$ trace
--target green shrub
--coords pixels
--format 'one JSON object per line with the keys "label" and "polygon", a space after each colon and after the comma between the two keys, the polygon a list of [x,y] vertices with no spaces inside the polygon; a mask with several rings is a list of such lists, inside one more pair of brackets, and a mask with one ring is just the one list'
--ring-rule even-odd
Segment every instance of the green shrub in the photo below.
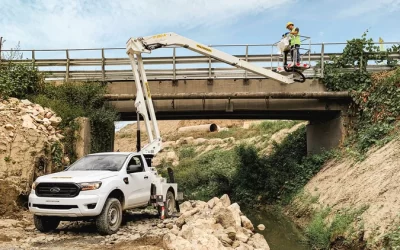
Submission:
{"label": "green shrub", "polygon": [[[331,211],[331,208],[326,208],[314,214],[311,221],[305,229],[305,233],[307,237],[308,243],[312,249],[330,249],[331,242],[340,241],[343,247],[345,246],[351,249],[357,246],[363,242],[358,242],[357,234],[355,235],[351,235],[356,232],[355,228],[355,224],[358,216],[365,212],[368,207],[362,207],[353,211],[348,209],[344,210],[336,211],[333,217],[330,222],[327,218]],[[343,240],[347,237],[351,238],[355,236],[356,241],[352,243],[351,239],[347,240]]]}
{"label": "green shrub", "polygon": [[[400,93],[399,89],[400,79],[400,70],[398,60],[389,58],[388,54],[395,51],[399,51],[400,46],[396,45],[386,51],[380,51],[379,46],[373,44],[373,39],[367,39],[367,35],[365,32],[362,37],[348,41],[341,55],[336,57],[332,57],[330,61],[325,63],[323,82],[329,90],[338,91],[351,91],[354,102],[353,106],[354,114],[356,117],[354,124],[348,129],[352,129],[356,132],[350,138],[348,144],[352,145],[359,153],[363,154],[372,146],[380,142],[387,137],[394,127],[394,123],[400,116]],[[366,70],[370,61],[387,63],[386,65],[392,67],[392,71],[372,74]]]}
{"label": "green shrub", "polygon": [[91,126],[91,153],[109,151],[113,148],[114,134],[114,121],[118,119],[117,113],[112,106],[107,103],[103,96],[106,92],[106,87],[97,82],[66,82],[57,86],[50,83],[45,84],[40,94],[31,96],[31,98],[34,102],[50,108],[62,118],[61,128],[64,128],[66,137],[64,140],[66,144],[66,150],[72,162],[77,159],[74,152],[74,144],[77,138],[74,132],[78,129],[78,125],[73,121],[79,117],[89,117]]}
{"label": "green shrub", "polygon": [[383,236],[383,246],[384,246],[383,250],[387,250],[391,249],[396,250],[400,249],[400,226],[397,226],[395,229]]}
{"label": "green shrub", "polygon": [[181,160],[187,158],[194,158],[196,154],[195,149],[194,147],[182,147],[179,152],[179,157]]}
{"label": "green shrub", "polygon": [[186,196],[191,199],[199,199],[206,200],[215,196],[219,196],[225,193],[229,194],[233,200],[237,201],[241,204],[252,205],[265,202],[272,203],[279,201],[285,201],[305,185],[310,178],[318,171],[329,156],[329,154],[307,156],[305,128],[303,127],[291,134],[279,145],[275,145],[273,153],[266,157],[259,157],[257,149],[253,146],[241,145],[229,150],[216,150],[208,152],[195,158],[191,157],[194,150],[190,147],[181,149],[180,154],[181,159],[180,165],[174,168],[177,181]]}
{"label": "green shrub", "polygon": [[287,136],[280,145],[274,144],[274,150],[268,157],[257,157],[257,150],[251,146],[241,146],[237,148],[237,153],[240,160],[240,164],[236,175],[235,198],[248,204],[255,203],[254,197],[258,197],[257,202],[262,201],[272,203],[280,200],[284,202],[304,186],[313,175],[318,172],[321,167],[330,156],[328,153],[317,155],[307,156],[306,132],[304,126]]}
{"label": "green shrub", "polygon": [[[0,96],[7,97],[14,97],[22,99],[25,98],[29,95],[39,93],[43,87],[44,81],[44,75],[38,71],[37,67],[31,63],[23,64],[17,64],[9,62],[0,64]],[[22,54],[18,51],[19,47],[18,45],[14,52],[7,55],[3,58],[7,60],[20,59],[22,58]]]}
{"label": "green shrub", "polygon": [[325,220],[328,214],[329,214],[329,210],[328,209],[317,213],[313,218],[305,230],[305,234],[308,240],[308,243],[312,249],[329,249],[331,233],[325,222]]}
{"label": "green shrub", "polygon": [[180,188],[188,199],[196,199],[207,200],[215,196],[219,196],[225,193],[231,194],[233,177],[238,164],[237,156],[233,150],[227,151],[219,150],[215,150],[206,153],[194,159],[189,159],[187,158],[182,161],[178,167],[174,168],[175,176]]}

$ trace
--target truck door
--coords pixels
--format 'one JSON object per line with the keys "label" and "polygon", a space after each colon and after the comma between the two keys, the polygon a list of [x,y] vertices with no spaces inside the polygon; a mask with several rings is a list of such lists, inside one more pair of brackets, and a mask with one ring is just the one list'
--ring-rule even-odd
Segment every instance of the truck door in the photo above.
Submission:
{"label": "truck door", "polygon": [[145,163],[140,155],[132,157],[129,162],[127,167],[128,181],[129,179],[128,190],[128,197],[127,199],[128,203],[128,207],[133,207],[145,205],[150,199],[150,194],[151,182],[150,178],[149,173],[145,171]]}

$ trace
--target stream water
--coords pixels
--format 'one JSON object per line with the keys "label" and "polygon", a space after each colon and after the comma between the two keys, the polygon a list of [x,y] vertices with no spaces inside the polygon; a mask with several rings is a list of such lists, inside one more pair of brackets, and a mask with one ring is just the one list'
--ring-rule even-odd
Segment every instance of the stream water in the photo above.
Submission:
{"label": "stream water", "polygon": [[[254,210],[245,210],[243,211],[246,215],[253,223],[256,231],[264,236],[267,241],[269,245],[271,250],[307,250],[310,248],[301,241],[304,240],[304,236],[300,229],[297,228],[294,223],[281,212],[276,209],[267,209],[266,211]],[[265,230],[261,231],[256,228],[260,224],[265,224]]]}

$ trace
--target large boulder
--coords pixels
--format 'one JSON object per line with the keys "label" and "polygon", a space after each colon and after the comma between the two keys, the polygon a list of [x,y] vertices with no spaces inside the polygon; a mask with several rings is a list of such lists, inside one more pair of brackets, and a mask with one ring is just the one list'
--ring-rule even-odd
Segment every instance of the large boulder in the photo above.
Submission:
{"label": "large boulder", "polygon": [[253,247],[257,249],[270,250],[270,248],[267,242],[264,237],[260,234],[256,233],[250,238],[248,244],[253,246]]}
{"label": "large boulder", "polygon": [[220,199],[220,200],[225,207],[227,207],[231,205],[231,202],[229,196],[226,194],[224,194]]}
{"label": "large boulder", "polygon": [[247,217],[243,215],[242,217],[241,215],[241,223],[243,227],[249,230],[254,231],[254,227],[252,223]]}
{"label": "large boulder", "polygon": [[187,240],[179,236],[177,236],[171,233],[167,233],[163,238],[163,245],[164,249],[169,250],[195,250],[196,248]]}
{"label": "large boulder", "polygon": [[192,246],[195,246],[195,249],[202,249],[207,250],[205,249],[225,250],[225,248],[221,241],[215,236],[212,234],[208,234],[202,230],[195,227],[193,226],[185,225],[182,227],[182,231],[179,234],[182,238],[187,240],[192,243]]}
{"label": "large boulder", "polygon": [[240,206],[236,203],[232,203],[234,204],[231,204],[228,208],[233,214],[235,220],[236,226],[237,228],[241,227],[241,213]]}
{"label": "large boulder", "polygon": [[235,227],[236,227],[236,223],[234,215],[232,211],[226,207],[220,207],[219,209],[215,211],[213,215],[216,220],[216,222],[221,224],[224,228]]}
{"label": "large boulder", "polygon": [[192,203],[192,207],[195,208],[200,208],[198,209],[202,210],[208,209],[208,204],[206,202],[202,201],[196,201]]}
{"label": "large boulder", "polygon": [[195,208],[193,209],[185,212],[175,221],[177,222],[175,222],[178,227],[182,227],[185,223],[187,221],[184,221],[200,211],[200,209],[199,208]]}
{"label": "large boulder", "polygon": [[191,210],[193,208],[191,203],[190,201],[187,201],[183,202],[183,203],[179,205],[180,211],[181,213],[185,213],[187,211]]}
{"label": "large boulder", "polygon": [[209,208],[212,209],[213,209],[216,204],[220,201],[220,199],[216,197],[213,198],[207,202]]}

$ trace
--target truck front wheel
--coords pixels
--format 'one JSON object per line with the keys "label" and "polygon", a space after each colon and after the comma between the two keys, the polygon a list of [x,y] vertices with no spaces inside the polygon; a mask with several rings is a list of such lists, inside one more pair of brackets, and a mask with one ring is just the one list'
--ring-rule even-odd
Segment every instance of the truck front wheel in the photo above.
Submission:
{"label": "truck front wheel", "polygon": [[122,218],[122,208],[121,204],[119,200],[115,198],[109,198],[105,203],[105,204],[101,213],[96,219],[96,226],[99,233],[103,235],[108,235],[116,233],[118,231],[121,224]]}
{"label": "truck front wheel", "polygon": [[60,219],[54,217],[42,216],[34,215],[34,222],[36,229],[37,229],[41,232],[49,232],[57,228],[60,222]]}

